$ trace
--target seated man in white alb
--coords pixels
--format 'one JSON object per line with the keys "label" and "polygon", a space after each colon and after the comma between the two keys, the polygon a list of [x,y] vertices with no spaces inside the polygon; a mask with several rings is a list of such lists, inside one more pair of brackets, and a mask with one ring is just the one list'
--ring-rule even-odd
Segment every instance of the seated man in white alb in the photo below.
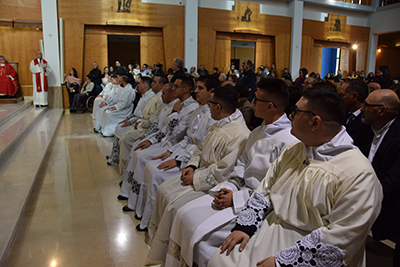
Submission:
{"label": "seated man in white alb", "polygon": [[[150,148],[155,149],[160,147],[160,145],[167,146],[173,145],[180,141],[184,136],[186,132],[191,114],[198,107],[198,103],[190,96],[194,86],[193,81],[187,77],[181,76],[178,83],[174,83],[173,92],[175,96],[179,100],[175,105],[171,113],[168,117],[170,126],[164,129],[159,129],[163,131],[142,142],[138,145],[132,146],[131,140],[127,139],[120,143],[120,170],[123,170],[127,168],[127,162],[132,161],[132,157],[136,150],[140,149],[141,150]],[[136,165],[136,160],[133,160],[133,167],[132,172]],[[166,137],[168,130],[170,135]],[[143,153],[139,151],[135,153]],[[163,142],[160,141],[164,138]]]}
{"label": "seated man in white alb", "polygon": [[101,128],[105,111],[117,103],[119,99],[120,95],[120,93],[123,89],[123,87],[121,87],[122,77],[120,74],[117,74],[114,81],[115,81],[114,91],[113,92],[109,97],[99,104],[98,108],[95,115],[94,128],[94,132],[99,133],[100,133]]}
{"label": "seated man in white alb", "polygon": [[209,100],[210,112],[213,119],[217,121],[212,127],[202,143],[198,145],[187,165],[180,175],[174,176],[167,179],[158,189],[149,227],[149,235],[153,240],[152,245],[147,258],[146,264],[157,264],[165,262],[168,246],[168,241],[173,220],[177,210],[190,201],[203,196],[212,188],[221,182],[225,181],[228,175],[232,171],[238,157],[241,155],[250,132],[245,124],[244,119],[240,111],[236,108],[237,102],[237,95],[230,85],[223,87],[219,87],[212,92]]}
{"label": "seated man in white alb", "polygon": [[120,144],[121,140],[128,138],[130,140],[125,143],[133,144],[135,140],[146,132],[153,122],[158,116],[164,104],[161,97],[163,84],[164,85],[167,81],[166,77],[162,76],[156,76],[153,81],[148,77],[141,78],[139,86],[139,90],[142,95],[133,114],[129,115],[126,119],[118,124],[115,130],[113,146],[107,164],[110,165],[119,165]]}
{"label": "seated man in white alb", "polygon": [[102,79],[107,79],[108,81],[101,92],[99,94],[95,99],[93,104],[92,117],[94,120],[96,116],[95,115],[100,104],[102,102],[106,99],[113,93],[115,86],[115,80],[113,83],[113,81],[115,78],[115,76],[109,76],[108,78],[104,78]]}
{"label": "seated man in white alb", "polygon": [[382,199],[382,188],[368,159],[352,144],[352,140],[342,125],[342,121],[345,114],[344,102],[341,96],[329,86],[322,83],[303,90],[303,97],[299,100],[290,116],[292,123],[292,132],[301,142],[290,145],[272,165],[257,189],[248,200],[237,218],[236,225],[219,250],[212,257],[207,266],[317,266],[321,267],[340,266],[365,266],[365,240],[373,224],[379,213]]}
{"label": "seated man in white alb", "polygon": [[118,123],[132,113],[133,107],[133,103],[136,94],[134,90],[129,82],[129,78],[126,76],[122,76],[122,85],[121,83],[122,88],[119,93],[119,98],[117,103],[108,109],[104,111],[103,122],[102,120],[100,131],[104,137],[112,137],[114,134],[115,128]]}
{"label": "seated man in white alb", "polygon": [[[153,122],[147,131],[142,135],[137,138],[134,144],[137,146],[140,142],[145,141],[151,138],[156,134],[160,132],[162,128],[167,127],[166,120],[167,117],[171,112],[175,103],[179,101],[179,99],[175,99],[172,89],[173,85],[172,83],[168,83],[163,86],[161,95],[163,103],[165,104],[161,109],[159,115]],[[126,200],[129,198],[119,195],[117,198],[120,200]],[[123,181],[121,181],[120,186],[122,185]]]}
{"label": "seated man in white alb", "polygon": [[[171,147],[181,141],[186,134],[191,116],[195,109],[199,106],[198,102],[190,96],[194,86],[193,79],[186,77],[180,77],[174,82],[173,95],[181,101],[176,102],[171,112],[166,118],[166,124],[161,130],[138,144],[134,144],[131,151],[129,160],[124,169],[122,176],[123,181],[120,192],[120,196],[128,197],[131,191],[135,191],[139,192],[140,185],[143,180],[143,178],[145,163],[155,157],[163,153]],[[123,211],[132,211],[135,207],[124,206]],[[121,155],[123,154],[122,150],[127,148],[122,142],[121,144]],[[135,172],[139,174],[134,177],[134,176]],[[122,158],[120,158],[120,165],[122,161]],[[140,160],[141,164],[137,164]]]}
{"label": "seated man in white alb", "polygon": [[178,210],[171,231],[169,249],[166,266],[179,266],[179,262],[184,261],[191,267],[193,262],[200,266],[207,266],[208,261],[229,234],[235,223],[235,219],[244,204],[265,176],[268,169],[288,145],[298,140],[290,133],[291,123],[284,111],[289,100],[289,95],[286,84],[283,80],[266,78],[257,83],[257,90],[253,101],[254,105],[255,115],[263,120],[263,124],[252,131],[243,152],[238,159],[233,170],[228,176],[228,180],[209,190],[209,194],[190,202]]}
{"label": "seated man in white alb", "polygon": [[200,105],[192,114],[188,128],[185,137],[178,143],[167,150],[162,154],[152,159],[147,162],[144,171],[141,175],[145,177],[141,184],[139,192],[130,192],[128,203],[128,207],[134,207],[137,217],[141,217],[141,222],[136,229],[140,231],[146,230],[150,219],[157,189],[167,178],[177,175],[185,168],[188,161],[195,150],[197,145],[202,143],[210,128],[216,121],[212,119],[207,102],[209,99],[211,91],[219,86],[219,82],[217,78],[213,76],[203,76],[199,78],[195,91],[196,99]]}

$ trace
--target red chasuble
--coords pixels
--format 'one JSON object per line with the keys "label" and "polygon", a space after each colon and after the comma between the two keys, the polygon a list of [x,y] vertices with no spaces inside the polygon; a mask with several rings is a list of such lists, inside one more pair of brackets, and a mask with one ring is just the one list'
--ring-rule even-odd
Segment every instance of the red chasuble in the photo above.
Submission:
{"label": "red chasuble", "polygon": [[5,62],[5,66],[0,66],[0,95],[13,95],[17,92],[18,86],[16,80],[16,74],[15,70],[12,66]]}

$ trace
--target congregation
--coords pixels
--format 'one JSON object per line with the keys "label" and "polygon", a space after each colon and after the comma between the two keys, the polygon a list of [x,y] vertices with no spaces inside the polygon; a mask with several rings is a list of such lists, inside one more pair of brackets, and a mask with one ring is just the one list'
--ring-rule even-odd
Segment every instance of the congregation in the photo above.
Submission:
{"label": "congregation", "polygon": [[[221,73],[215,67],[210,74],[203,65],[186,70],[182,58],[175,58],[168,72],[164,74],[162,64],[128,65],[127,69],[118,61],[101,73],[95,61],[80,91],[81,81],[72,67],[66,80],[71,112],[84,110],[83,104],[89,96],[95,96],[93,107],[94,132],[113,139],[113,146],[107,158],[107,164],[117,166],[121,179],[118,201],[127,201],[122,212],[135,212],[135,218],[140,221],[135,230],[148,232],[150,248],[145,265],[192,266],[363,266],[365,259],[365,241],[371,229],[375,240],[391,239],[398,243],[400,236],[400,196],[397,192],[399,187],[400,139],[399,135],[400,89],[397,79],[392,80],[390,69],[381,65],[375,75],[354,71],[345,78],[339,69],[336,75],[332,72],[321,79],[320,75],[303,68],[299,70],[299,77],[293,79],[287,68],[280,74],[274,65],[256,67],[246,58],[239,67],[232,64],[228,73]],[[396,245],[394,266],[400,266],[400,245]]]}

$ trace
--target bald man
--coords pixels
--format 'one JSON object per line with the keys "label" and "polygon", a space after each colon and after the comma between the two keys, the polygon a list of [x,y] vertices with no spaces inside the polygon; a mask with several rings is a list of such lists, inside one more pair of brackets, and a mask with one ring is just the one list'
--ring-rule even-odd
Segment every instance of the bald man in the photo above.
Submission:
{"label": "bald man", "polygon": [[310,88],[315,84],[317,83],[317,79],[316,79],[312,77],[307,77],[309,78],[305,79],[303,87],[303,89]]}
{"label": "bald man", "polygon": [[374,224],[372,228],[373,236],[375,240],[382,240],[395,237],[397,242],[395,250],[394,266],[400,266],[400,165],[400,121],[399,117],[400,103],[398,96],[394,91],[387,89],[373,91],[366,99],[362,111],[362,120],[366,127],[361,127],[355,142],[362,152],[370,161],[382,185],[384,196],[381,212]]}
{"label": "bald man", "polygon": [[372,82],[368,84],[368,89],[369,87],[370,92],[372,92],[376,90],[380,90],[381,88],[380,84],[376,82]]}

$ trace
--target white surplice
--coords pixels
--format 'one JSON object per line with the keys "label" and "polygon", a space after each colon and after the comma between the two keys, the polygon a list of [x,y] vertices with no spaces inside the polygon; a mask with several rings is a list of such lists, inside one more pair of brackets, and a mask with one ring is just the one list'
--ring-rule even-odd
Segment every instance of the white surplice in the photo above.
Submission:
{"label": "white surplice", "polygon": [[95,116],[97,112],[99,104],[109,97],[113,92],[114,88],[117,86],[110,82],[108,82],[100,94],[98,96],[100,97],[96,97],[93,104],[92,117],[94,119],[97,117]]}
{"label": "white surplice", "polygon": [[127,84],[126,86],[122,88],[119,94],[118,102],[115,105],[111,106],[117,108],[112,111],[108,109],[104,111],[103,120],[101,124],[101,133],[105,136],[110,137],[114,135],[116,125],[121,121],[125,119],[128,115],[132,113],[133,107],[134,106],[133,102],[135,98],[136,94],[134,89],[132,88],[131,84]]}
{"label": "white surplice", "polygon": [[95,123],[94,128],[96,131],[100,131],[101,130],[104,114],[104,112],[112,106],[118,103],[118,102],[120,95],[120,94],[123,89],[124,88],[119,85],[115,85],[113,92],[105,101],[106,105],[102,107],[97,109],[95,116]]}
{"label": "white surplice", "polygon": [[[143,174],[145,165],[152,158],[161,154],[168,150],[172,146],[181,141],[185,135],[192,114],[199,105],[200,104],[191,97],[182,102],[180,110],[177,112],[172,112],[165,117],[163,127],[158,131],[145,139],[151,141],[151,146],[145,149],[133,151],[137,144],[135,143],[132,147],[127,165],[123,169],[123,173],[121,177],[123,181],[121,186],[120,195],[128,197],[131,191],[135,191],[139,192],[140,183],[142,182],[143,177],[138,177],[136,181],[133,177],[136,172]],[[139,160],[144,163],[137,164]],[[132,209],[134,209],[136,205],[133,205]],[[145,141],[143,140],[139,142]]]}
{"label": "white surplice", "polygon": [[237,109],[232,115],[216,122],[210,129],[202,144],[198,145],[192,156],[186,166],[194,165],[197,168],[194,173],[192,186],[186,186],[181,180],[181,175],[177,175],[169,178],[157,189],[155,204],[149,225],[149,236],[154,239],[146,261],[148,265],[163,263],[167,253],[169,237],[173,219],[178,209],[190,201],[205,195],[209,189],[226,180],[228,176],[232,171],[239,156],[241,155],[250,132],[245,123],[241,112]]}
{"label": "white surplice", "polygon": [[380,211],[382,196],[382,188],[370,163],[353,144],[344,127],[332,140],[318,147],[310,147],[300,142],[288,147],[269,169],[266,176],[257,189],[248,200],[245,206],[239,214],[234,230],[240,230],[248,234],[251,238],[242,252],[238,251],[238,245],[232,250],[230,255],[220,254],[218,250],[210,260],[208,266],[255,266],[257,262],[275,255],[277,266],[365,266],[365,239]]}
{"label": "white surplice", "polygon": [[[144,172],[144,179],[140,185],[140,190],[138,194],[136,204],[129,197],[128,207],[135,205],[136,214],[140,217],[142,217],[140,225],[141,229],[147,228],[151,216],[153,205],[154,207],[155,196],[158,186],[162,184],[167,178],[177,175],[185,168],[187,163],[197,146],[199,144],[203,141],[210,128],[216,121],[212,119],[209,109],[209,107],[206,103],[205,105],[199,106],[192,114],[185,137],[178,143],[168,149],[172,153],[168,158],[163,161],[159,159],[157,160],[149,160],[146,164]],[[167,171],[158,169],[157,166],[163,162],[170,160],[171,159],[175,159],[180,162],[180,166],[175,167],[168,170]]]}
{"label": "white surplice", "polygon": [[[129,119],[130,125],[126,127],[122,127],[122,124],[118,124],[115,129],[113,146],[111,152],[110,158],[108,162],[112,165],[119,165],[120,147],[120,143],[125,145],[129,144],[133,144],[137,138],[143,135],[151,125],[154,120],[158,117],[162,109],[165,105],[162,100],[161,96],[162,92],[160,90],[156,95],[151,89],[144,94],[142,96],[133,114],[129,115],[127,118]],[[135,129],[134,127],[137,122],[138,124]]]}
{"label": "white surplice", "polygon": [[[171,249],[167,256],[167,266],[174,266],[178,265],[182,258],[175,256],[180,255],[190,267],[194,261],[198,266],[206,266],[208,261],[229,234],[235,223],[235,219],[252,192],[259,184],[272,164],[289,144],[298,141],[291,133],[291,123],[284,113],[279,119],[270,124],[263,124],[252,131],[247,142],[243,152],[236,162],[236,164],[229,176],[228,180],[219,184],[210,190],[209,194],[190,202],[178,210],[172,228],[170,238]],[[222,210],[212,204],[215,194],[219,192],[221,188],[226,188],[233,191],[233,207]],[[172,250],[175,249],[179,248],[178,252]]]}

